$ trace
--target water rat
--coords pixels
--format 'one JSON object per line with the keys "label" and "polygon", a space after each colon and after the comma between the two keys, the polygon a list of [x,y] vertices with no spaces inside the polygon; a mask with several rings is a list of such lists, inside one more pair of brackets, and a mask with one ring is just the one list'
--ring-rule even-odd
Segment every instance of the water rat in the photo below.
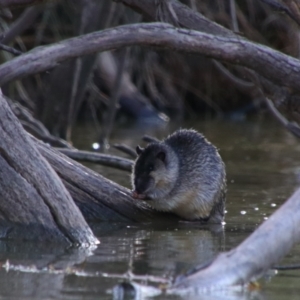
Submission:
{"label": "water rat", "polygon": [[136,149],[138,156],[133,166],[132,179],[132,183],[133,189],[132,196],[137,199],[145,200],[151,207],[160,211],[171,212],[176,214],[186,220],[198,220],[213,223],[219,223],[223,221],[224,217],[226,186],[226,174],[224,164],[215,146],[205,139],[203,135],[194,130],[181,129],[159,142],[153,142],[147,145],[144,149],[138,146]]}

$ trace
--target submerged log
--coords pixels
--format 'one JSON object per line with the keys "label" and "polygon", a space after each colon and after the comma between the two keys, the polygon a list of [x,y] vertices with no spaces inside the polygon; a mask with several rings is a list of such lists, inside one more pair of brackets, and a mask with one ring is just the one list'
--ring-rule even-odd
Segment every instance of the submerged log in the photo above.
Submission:
{"label": "submerged log", "polygon": [[0,236],[3,238],[17,238],[39,240],[45,240],[69,243],[94,244],[98,242],[83,217],[80,211],[57,175],[46,160],[40,154],[18,120],[12,112],[0,90],[0,229]]}

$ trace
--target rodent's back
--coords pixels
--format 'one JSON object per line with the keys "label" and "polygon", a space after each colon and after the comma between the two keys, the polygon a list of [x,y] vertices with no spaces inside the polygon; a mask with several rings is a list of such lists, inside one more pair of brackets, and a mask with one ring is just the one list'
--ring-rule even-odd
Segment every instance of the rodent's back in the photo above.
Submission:
{"label": "rodent's back", "polygon": [[[184,175],[196,175],[195,180],[198,176],[203,177],[203,174],[199,171],[207,172],[204,174],[208,181],[212,177],[217,176],[221,169],[223,169],[223,163],[218,153],[216,148],[209,142],[206,139],[203,135],[194,130],[179,130],[165,139],[163,142],[170,146],[174,151],[178,157],[179,164],[180,170],[180,180],[185,180]],[[195,177],[191,177],[186,181],[190,182]],[[206,170],[209,165],[210,170]]]}
{"label": "rodent's back", "polygon": [[[223,216],[226,186],[225,179],[225,169],[224,164],[216,148],[211,143],[207,141],[203,135],[194,130],[179,130],[162,141],[172,148],[178,157],[179,167],[179,175],[174,188],[170,193],[170,197],[183,197],[193,191],[197,191],[197,202],[194,206],[202,207],[203,211],[198,213],[203,215],[207,214],[207,217],[213,217],[220,214],[219,218],[222,220]],[[185,203],[183,207],[179,206],[178,211],[184,208]]]}
{"label": "rodent's back", "polygon": [[179,130],[174,133],[161,142],[155,142],[148,145],[145,149],[137,148],[138,157],[133,168],[132,181],[134,190],[133,193],[134,198],[148,200],[149,205],[158,210],[172,212],[186,219],[193,220],[200,219],[213,222],[220,222],[223,220],[226,185],[225,180],[225,168],[216,148],[211,143],[207,141],[203,135],[194,130]]}

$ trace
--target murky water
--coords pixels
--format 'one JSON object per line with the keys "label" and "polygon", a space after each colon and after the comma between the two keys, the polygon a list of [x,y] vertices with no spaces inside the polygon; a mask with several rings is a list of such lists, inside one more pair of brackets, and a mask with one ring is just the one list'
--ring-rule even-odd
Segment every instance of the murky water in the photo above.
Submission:
{"label": "murky water", "polygon": [[[174,225],[167,224],[94,224],[93,228],[102,243],[95,249],[64,249],[31,243],[0,242],[0,262],[10,261],[0,269],[0,299],[112,299],[112,287],[132,275],[141,276],[157,276],[164,278],[171,278],[187,270],[194,265],[208,261],[221,251],[228,250],[237,245],[244,239],[279,206],[285,201],[300,184],[300,142],[288,133],[272,120],[265,118],[236,123],[227,121],[206,121],[181,125],[185,127],[192,127],[205,134],[207,138],[217,146],[226,164],[228,179],[228,189],[226,223],[223,231],[218,228],[207,230],[196,224],[182,222]],[[300,271],[281,271],[274,275],[267,276],[261,281],[262,289],[246,294],[206,296],[200,299],[299,299],[300,289]],[[119,128],[113,133],[112,142],[121,142],[134,146],[140,142],[140,137],[146,133],[160,138],[177,128],[178,124],[159,129],[135,128]],[[97,138],[93,128],[81,127],[75,132],[76,136],[75,146],[87,149]],[[124,185],[130,186],[129,173],[92,165],[95,170]],[[294,248],[291,252],[280,264],[298,263],[300,259],[300,246]]]}

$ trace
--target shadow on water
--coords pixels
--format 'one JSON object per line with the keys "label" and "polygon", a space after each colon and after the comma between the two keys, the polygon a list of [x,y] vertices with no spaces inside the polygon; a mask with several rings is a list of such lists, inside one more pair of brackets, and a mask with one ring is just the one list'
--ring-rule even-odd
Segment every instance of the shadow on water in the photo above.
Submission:
{"label": "shadow on water", "polygon": [[[228,185],[226,224],[224,228],[206,228],[197,224],[181,222],[176,223],[134,224],[92,224],[93,229],[102,242],[96,249],[66,248],[50,245],[30,243],[0,242],[0,260],[2,264],[0,271],[0,299],[111,299],[119,296],[112,294],[112,288],[117,284],[133,278],[140,278],[139,283],[150,284],[153,276],[161,278],[167,281],[185,272],[196,265],[206,263],[221,251],[229,250],[237,245],[243,240],[278,207],[289,197],[300,183],[300,167],[296,164],[299,160],[300,142],[271,120],[252,120],[238,123],[223,121],[209,121],[182,125],[182,127],[195,128],[201,132],[220,149],[220,153],[226,164]],[[300,271],[281,271],[275,276],[267,276],[261,280],[261,291],[244,291],[224,292],[220,294],[183,297],[177,296],[160,296],[156,299],[298,299]],[[112,137],[112,143],[124,143],[134,147],[138,144],[142,145],[141,136],[147,134],[162,138],[180,126],[172,124],[161,128],[135,128],[125,127],[116,129]],[[81,126],[73,135],[77,137],[74,142],[75,146],[82,149],[90,149],[93,142],[98,139],[93,128]],[[130,187],[130,173],[93,165],[88,166],[122,185]],[[296,246],[281,264],[290,264],[299,262],[300,247]],[[120,154],[117,150],[110,148],[109,153]]]}

